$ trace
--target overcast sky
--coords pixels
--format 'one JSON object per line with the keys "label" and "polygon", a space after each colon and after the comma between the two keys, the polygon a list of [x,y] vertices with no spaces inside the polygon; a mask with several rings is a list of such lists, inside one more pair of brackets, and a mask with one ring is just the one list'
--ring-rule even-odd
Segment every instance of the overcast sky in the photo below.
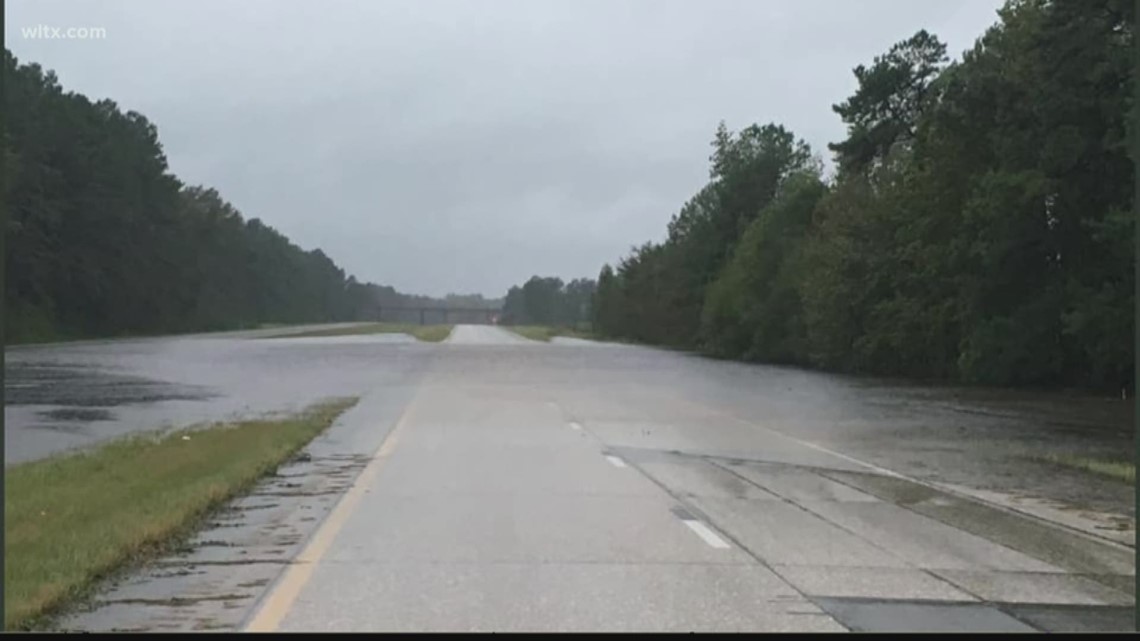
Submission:
{"label": "overcast sky", "polygon": [[[773,121],[786,125],[828,160],[827,143],[843,138],[845,128],[829,107],[850,95],[856,85],[850,70],[924,27],[942,38],[956,57],[997,20],[998,0],[47,0],[6,0],[6,44],[22,62],[34,61],[56,71],[64,88],[141,112],[157,125],[172,171],[186,183],[213,186],[248,218],[259,217],[306,249],[320,247],[351,274],[415,294],[478,293],[495,297],[534,274],[594,278],[604,262],[614,262],[635,244],[663,238],[668,220],[708,179],[709,142],[720,119],[732,129]],[[41,24],[54,27],[100,27],[107,31],[103,40],[32,39],[21,31]]]}

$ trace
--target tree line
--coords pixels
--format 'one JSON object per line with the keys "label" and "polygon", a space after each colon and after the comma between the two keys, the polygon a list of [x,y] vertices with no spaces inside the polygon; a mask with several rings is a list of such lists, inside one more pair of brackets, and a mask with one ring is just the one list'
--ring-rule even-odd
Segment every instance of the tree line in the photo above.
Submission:
{"label": "tree line", "polygon": [[[247,219],[212,188],[185,185],[171,174],[154,125],[136,111],[123,112],[112,100],[92,101],[76,92],[64,92],[55,74],[35,64],[21,64],[5,49],[4,142],[6,227],[5,284],[5,341],[10,343],[67,338],[200,331],[253,327],[260,324],[371,320],[377,305],[447,305],[447,301],[402,294],[388,286],[357,282],[319,249],[305,250],[257,218]],[[485,302],[459,297],[465,303],[498,307],[498,301]]]}
{"label": "tree line", "polygon": [[542,277],[535,275],[521,286],[512,286],[503,300],[500,322],[511,325],[539,325],[576,327],[589,322],[592,316],[591,306],[596,284],[590,279],[575,279],[567,283],[556,277]]}
{"label": "tree line", "polygon": [[672,217],[664,242],[644,244],[599,274],[593,314],[596,331],[616,337],[701,350],[716,356],[860,372],[1004,385],[1058,385],[1117,390],[1132,386],[1134,309],[1133,198],[1132,66],[1134,3],[1129,0],[1011,0],[999,12],[999,19],[959,60],[950,61],[939,38],[922,30],[854,71],[859,88],[833,109],[847,126],[847,138],[829,146],[838,168],[825,179],[822,164],[807,144],[779,124],[753,125],[734,133],[721,124],[713,140],[709,181]]}

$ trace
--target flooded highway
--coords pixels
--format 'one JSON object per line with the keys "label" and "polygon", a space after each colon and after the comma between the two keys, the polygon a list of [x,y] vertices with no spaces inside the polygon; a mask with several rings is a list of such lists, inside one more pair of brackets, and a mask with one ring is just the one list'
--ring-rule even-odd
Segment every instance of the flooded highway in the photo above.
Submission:
{"label": "flooded highway", "polygon": [[327,395],[353,394],[414,375],[432,348],[400,333],[320,338],[270,338],[282,332],[278,330],[224,336],[202,335],[164,339],[146,339],[8,348],[5,357],[5,465],[30,460],[76,448],[82,448],[133,432],[169,429],[270,413],[295,411]]}
{"label": "flooded highway", "polygon": [[[59,625],[70,630],[234,630],[269,621],[280,630],[744,629],[799,630],[880,629],[904,616],[919,629],[963,629],[964,621],[992,621],[991,630],[1122,629],[1134,600],[1134,493],[1130,484],[1043,460],[1050,454],[1126,460],[1132,448],[1131,401],[1087,396],[937,387],[713,360],[654,348],[569,341],[533,342],[491,327],[464,327],[444,343],[421,343],[402,335],[284,338],[206,336],[19,348],[7,350],[6,463],[30,460],[131,432],[298,409],[323,397],[357,395],[362,400],[296,460],[224,512],[179,553],[125,576]],[[608,594],[609,601],[575,606],[563,583]],[[299,584],[291,569],[298,557],[318,565]],[[391,599],[383,608],[357,599],[361,591]],[[692,601],[693,590],[724,601]],[[319,555],[306,542],[327,540]],[[364,507],[344,511],[341,497]],[[482,594],[484,607],[462,595]],[[768,603],[754,612],[744,602]]]}

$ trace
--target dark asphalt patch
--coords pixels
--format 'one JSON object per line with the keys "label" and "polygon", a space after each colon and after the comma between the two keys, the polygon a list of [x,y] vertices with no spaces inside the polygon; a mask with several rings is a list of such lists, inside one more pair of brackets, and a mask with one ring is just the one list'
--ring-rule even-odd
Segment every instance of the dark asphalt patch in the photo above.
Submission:
{"label": "dark asphalt patch", "polygon": [[1088,537],[1051,524],[901,479],[868,473],[826,472],[824,476],[919,514],[1024,553],[1032,557],[1099,581],[1105,576],[1117,575],[1134,564],[1133,553],[1107,543],[1091,544]]}
{"label": "dark asphalt patch", "polygon": [[928,601],[913,601],[818,597],[813,599],[817,605],[846,627],[856,632],[909,633],[994,632],[1135,632],[1135,609],[1127,606],[1096,606],[1040,604],[965,603]]}
{"label": "dark asphalt patch", "polygon": [[1066,632],[1070,633],[1087,632],[1115,632],[1136,631],[1135,608],[1127,606],[1103,606],[1097,607],[1081,606],[1033,605],[1012,605],[1004,608],[1018,618],[1042,630],[1053,632]]}

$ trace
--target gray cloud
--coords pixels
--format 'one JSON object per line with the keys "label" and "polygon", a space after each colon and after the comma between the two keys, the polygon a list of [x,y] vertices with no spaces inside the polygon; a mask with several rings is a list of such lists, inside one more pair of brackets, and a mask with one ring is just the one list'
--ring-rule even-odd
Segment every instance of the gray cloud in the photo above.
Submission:
{"label": "gray cloud", "polygon": [[[706,181],[709,142],[719,119],[735,130],[754,122],[780,121],[826,157],[826,145],[845,133],[830,107],[855,89],[851,69],[922,27],[940,35],[957,55],[994,22],[1001,1],[825,0],[134,0],[9,0],[6,4],[6,41],[17,57],[55,69],[65,87],[142,112],[157,124],[172,169],[183,181],[214,186],[248,217],[260,217],[304,247],[320,247],[356,277],[419,293],[480,292],[494,297],[531,275],[592,276],[635,244],[662,237],[669,217]],[[104,40],[39,40],[22,37],[20,28],[37,25],[105,27]]]}

